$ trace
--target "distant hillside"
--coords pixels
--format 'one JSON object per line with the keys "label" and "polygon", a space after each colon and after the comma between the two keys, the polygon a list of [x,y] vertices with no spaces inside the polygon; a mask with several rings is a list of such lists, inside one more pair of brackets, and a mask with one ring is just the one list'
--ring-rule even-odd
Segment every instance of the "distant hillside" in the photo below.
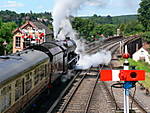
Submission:
{"label": "distant hillside", "polygon": [[112,17],[113,21],[114,24],[123,23],[127,23],[133,21],[137,21],[138,17],[138,15],[124,15],[122,16],[116,16]]}
{"label": "distant hillside", "polygon": [[105,16],[97,16],[96,14],[92,16],[90,16],[80,17],[86,19],[90,19],[98,24],[120,24],[124,23],[125,24],[133,21],[137,21],[138,15],[129,15],[115,16],[109,16],[111,15]]}
{"label": "distant hillside", "polygon": [[[27,20],[39,20],[43,22],[44,24],[48,25],[52,23],[52,17],[51,13],[47,12],[41,13],[33,13],[31,10],[30,13],[19,13],[19,14],[14,11],[7,10],[5,11],[0,11],[0,20],[1,18],[3,22],[14,22],[18,25],[20,25]],[[89,19],[93,21],[98,24],[120,24],[125,23],[125,24],[133,21],[137,21],[137,17],[139,16],[135,15],[131,15],[115,16],[109,16],[111,15],[105,16],[98,16],[95,14],[92,16],[88,16],[82,17],[80,18]]]}
{"label": "distant hillside", "polygon": [[27,20],[32,20],[30,21],[37,20],[42,21],[43,23],[47,25],[50,24],[51,24],[52,20],[52,18],[51,13],[47,12],[41,13],[33,13],[31,10],[30,13],[17,13],[14,11],[6,10],[4,11],[0,11],[0,20],[1,18],[3,22],[14,22],[18,25],[20,25],[26,21]]}

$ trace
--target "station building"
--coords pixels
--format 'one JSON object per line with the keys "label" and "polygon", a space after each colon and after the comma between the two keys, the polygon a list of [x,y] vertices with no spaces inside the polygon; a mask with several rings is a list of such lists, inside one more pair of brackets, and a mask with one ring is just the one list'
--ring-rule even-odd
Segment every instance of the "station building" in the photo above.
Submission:
{"label": "station building", "polygon": [[133,60],[138,61],[143,61],[148,63],[149,65],[150,63],[150,55],[148,51],[146,49],[142,48],[140,49],[136,52],[133,54]]}
{"label": "station building", "polygon": [[26,23],[21,26],[13,31],[13,53],[18,52],[16,51],[21,51],[26,48],[32,45],[35,45],[40,44],[44,42],[47,42],[53,39],[53,33],[47,26],[42,23],[38,21],[26,21]]}

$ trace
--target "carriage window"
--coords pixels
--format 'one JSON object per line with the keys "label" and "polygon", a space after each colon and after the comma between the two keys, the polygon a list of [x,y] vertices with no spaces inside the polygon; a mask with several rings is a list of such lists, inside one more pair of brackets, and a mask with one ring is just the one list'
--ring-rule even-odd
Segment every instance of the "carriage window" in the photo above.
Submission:
{"label": "carriage window", "polygon": [[0,113],[2,112],[2,102],[1,97],[2,99],[1,90],[0,93]]}
{"label": "carriage window", "polygon": [[48,76],[49,64],[45,64],[45,76]]}
{"label": "carriage window", "polygon": [[17,81],[16,79],[15,88],[15,101],[19,99],[24,93],[23,88],[23,82],[22,84],[23,80],[24,79],[20,80],[22,79],[18,79]]}
{"label": "carriage window", "polygon": [[40,76],[40,80],[42,80],[44,78],[45,74],[45,69],[43,64],[41,67],[40,65],[39,72]]}
{"label": "carriage window", "polygon": [[25,93],[27,93],[32,87],[32,80],[31,75],[32,77],[32,72],[31,72],[26,75],[25,76]]}
{"label": "carriage window", "polygon": [[39,81],[39,68],[36,68],[34,72],[34,85],[36,85]]}
{"label": "carriage window", "polygon": [[1,107],[0,112],[2,112],[8,108],[11,104],[11,85],[9,85],[5,87],[1,90],[0,100],[1,98],[0,105],[0,109]]}

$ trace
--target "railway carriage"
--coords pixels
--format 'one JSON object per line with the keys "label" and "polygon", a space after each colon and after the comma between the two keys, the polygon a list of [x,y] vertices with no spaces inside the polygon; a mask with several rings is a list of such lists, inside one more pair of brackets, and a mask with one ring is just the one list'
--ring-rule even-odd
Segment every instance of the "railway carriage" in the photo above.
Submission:
{"label": "railway carriage", "polygon": [[76,55],[74,52],[76,46],[74,42],[70,40],[66,40],[68,41],[57,41],[45,43],[42,44],[29,47],[28,49],[18,53],[6,56],[1,56],[0,59],[0,113],[15,113],[22,109],[31,99],[40,93],[43,89],[47,87],[48,84],[51,84],[68,71],[68,67],[70,64],[74,64],[76,61]]}

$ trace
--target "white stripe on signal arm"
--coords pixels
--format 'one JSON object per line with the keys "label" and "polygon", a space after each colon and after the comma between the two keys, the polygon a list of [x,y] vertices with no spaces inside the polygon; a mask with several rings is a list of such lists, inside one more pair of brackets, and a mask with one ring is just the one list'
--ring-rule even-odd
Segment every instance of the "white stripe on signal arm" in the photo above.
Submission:
{"label": "white stripe on signal arm", "polygon": [[112,81],[120,81],[119,75],[120,71],[121,70],[112,70]]}

